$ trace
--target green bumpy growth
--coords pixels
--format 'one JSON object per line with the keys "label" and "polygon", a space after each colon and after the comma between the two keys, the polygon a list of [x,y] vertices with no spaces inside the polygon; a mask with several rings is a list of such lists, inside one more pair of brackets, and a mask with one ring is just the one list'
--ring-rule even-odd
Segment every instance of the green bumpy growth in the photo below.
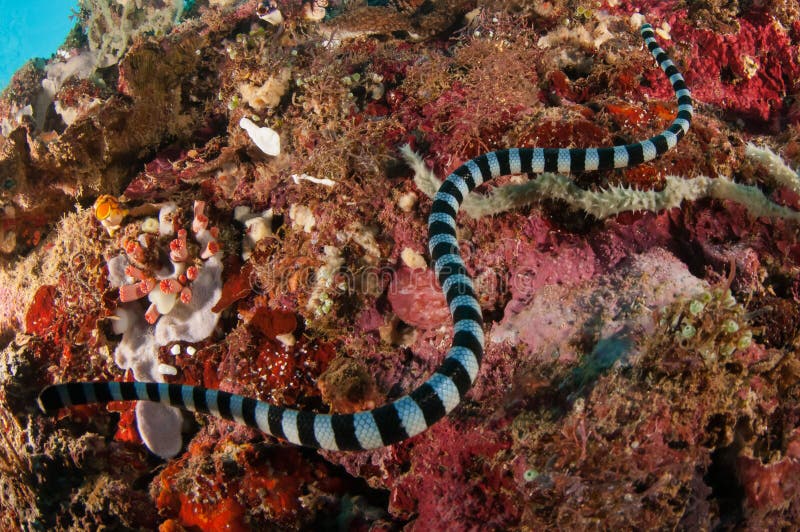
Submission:
{"label": "green bumpy growth", "polygon": [[665,340],[668,344],[673,342],[683,351],[697,354],[705,366],[728,360],[735,351],[746,349],[752,344],[753,332],[748,323],[746,309],[736,301],[729,288],[715,288],[691,299],[681,299],[664,309],[659,320],[659,329],[667,332]]}

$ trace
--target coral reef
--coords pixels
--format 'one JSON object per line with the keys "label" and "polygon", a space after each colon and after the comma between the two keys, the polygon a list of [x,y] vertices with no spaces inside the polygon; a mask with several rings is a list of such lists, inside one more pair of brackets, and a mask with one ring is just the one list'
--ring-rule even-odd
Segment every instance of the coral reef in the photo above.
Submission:
{"label": "coral reef", "polygon": [[[150,2],[86,0],[78,17],[80,28],[52,59],[26,64],[0,98],[0,529],[319,529],[748,529],[791,528],[800,518],[796,476],[800,467],[800,359],[800,250],[797,221],[800,204],[799,9],[791,2],[412,0],[387,2],[214,0]],[[697,103],[692,129],[675,150],[641,167],[575,175],[506,176],[476,190],[458,221],[459,245],[483,311],[487,348],[478,380],[462,405],[429,431],[394,446],[369,452],[339,453],[294,448],[227,421],[122,403],[75,408],[47,418],[35,409],[36,392],[50,382],[144,379],[200,385],[321,412],[355,412],[399,397],[420,383],[440,362],[453,330],[426,251],[426,219],[434,190],[449,171],[482,152],[511,147],[579,147],[624,144],[664,129],[676,112],[670,88],[633,31],[642,13],[655,26],[659,41],[683,73]]]}
{"label": "coral reef", "polygon": [[94,54],[94,68],[105,68],[118,62],[126,52],[131,42],[139,35],[152,34],[156,36],[162,36],[181,19],[186,1],[182,0],[172,0],[172,5],[150,5],[132,0],[125,0],[113,3],[96,0],[81,0],[80,4],[81,24],[84,28],[90,51]]}

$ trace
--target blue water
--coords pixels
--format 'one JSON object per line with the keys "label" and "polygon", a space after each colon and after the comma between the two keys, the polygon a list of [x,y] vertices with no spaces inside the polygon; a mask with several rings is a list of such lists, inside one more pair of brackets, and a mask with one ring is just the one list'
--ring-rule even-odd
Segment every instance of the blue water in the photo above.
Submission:
{"label": "blue water", "polygon": [[77,11],[77,0],[0,0],[0,90],[5,88],[14,72],[28,60],[34,57],[49,58],[63,42],[76,21],[70,18],[72,11]]}

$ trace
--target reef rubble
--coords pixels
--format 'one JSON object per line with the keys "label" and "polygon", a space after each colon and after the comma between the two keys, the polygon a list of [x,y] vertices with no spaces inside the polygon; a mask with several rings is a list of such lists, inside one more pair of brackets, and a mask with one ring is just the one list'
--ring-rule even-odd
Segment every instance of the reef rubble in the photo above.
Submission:
{"label": "reef rubble", "polygon": [[[204,0],[151,3],[82,0],[76,28],[55,56],[20,68],[0,99],[0,529],[269,530],[273,529],[458,530],[786,528],[800,521],[800,355],[800,184],[800,7],[791,2],[428,0]],[[657,38],[686,78],[696,104],[691,132],[663,157],[635,168],[551,178],[549,191],[523,189],[533,176],[506,176],[478,189],[474,216],[459,216],[459,242],[486,321],[487,348],[476,385],[455,412],[422,434],[387,448],[357,453],[300,449],[229,421],[129,403],[77,407],[48,418],[36,408],[36,394],[46,384],[74,380],[146,379],[203,385],[284,405],[322,411],[351,412],[375,407],[414,388],[439,364],[454,332],[426,250],[426,220],[435,184],[461,163],[486,151],[514,147],[582,147],[629,143],[664,129],[676,113],[671,88],[636,35],[642,14],[656,28]],[[527,190],[535,198],[508,201],[512,190]],[[696,185],[677,200],[653,200]]]}

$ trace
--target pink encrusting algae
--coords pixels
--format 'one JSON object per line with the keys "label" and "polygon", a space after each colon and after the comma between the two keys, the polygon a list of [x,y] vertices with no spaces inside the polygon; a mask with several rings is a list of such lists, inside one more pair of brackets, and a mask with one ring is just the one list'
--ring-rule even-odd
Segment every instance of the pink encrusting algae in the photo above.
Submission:
{"label": "pink encrusting algae", "polygon": [[[32,62],[19,71],[0,98],[0,340],[0,415],[6,429],[0,441],[0,528],[106,528],[178,530],[349,529],[353,530],[667,528],[789,528],[800,519],[800,404],[796,384],[800,374],[800,248],[796,229],[800,187],[773,177],[800,165],[800,9],[788,2],[706,2],[454,0],[386,2],[186,1],[181,21],[139,6],[130,24],[122,24],[122,3],[103,14],[99,2],[85,2],[79,17],[86,40],[72,39],[46,69]],[[164,382],[198,385],[319,412],[351,413],[393,401],[422,383],[441,362],[454,330],[427,251],[426,220],[433,202],[399,148],[407,143],[440,180],[467,160],[491,150],[516,147],[589,147],[632,143],[667,128],[677,112],[670,86],[635,33],[642,13],[689,86],[696,104],[691,132],[662,157],[637,167],[570,176],[577,188],[627,197],[669,190],[673,178],[730,178],[742,185],[736,197],[701,194],[677,207],[595,217],[553,194],[490,216],[458,218],[458,244],[485,320],[486,350],[475,385],[452,414],[418,436],[375,451],[340,452],[299,449],[235,423],[200,415],[143,415],[129,403],[77,407],[47,418],[34,408],[38,389],[55,382],[131,380],[148,371]],[[118,54],[97,35],[104,15],[125,34]],[[479,188],[474,197],[536,178],[517,174]],[[263,153],[250,132],[278,134],[278,154]],[[164,460],[146,450],[161,430],[173,440]],[[761,200],[786,215],[754,217],[748,209]],[[753,158],[748,143],[769,147],[774,159]]]}

